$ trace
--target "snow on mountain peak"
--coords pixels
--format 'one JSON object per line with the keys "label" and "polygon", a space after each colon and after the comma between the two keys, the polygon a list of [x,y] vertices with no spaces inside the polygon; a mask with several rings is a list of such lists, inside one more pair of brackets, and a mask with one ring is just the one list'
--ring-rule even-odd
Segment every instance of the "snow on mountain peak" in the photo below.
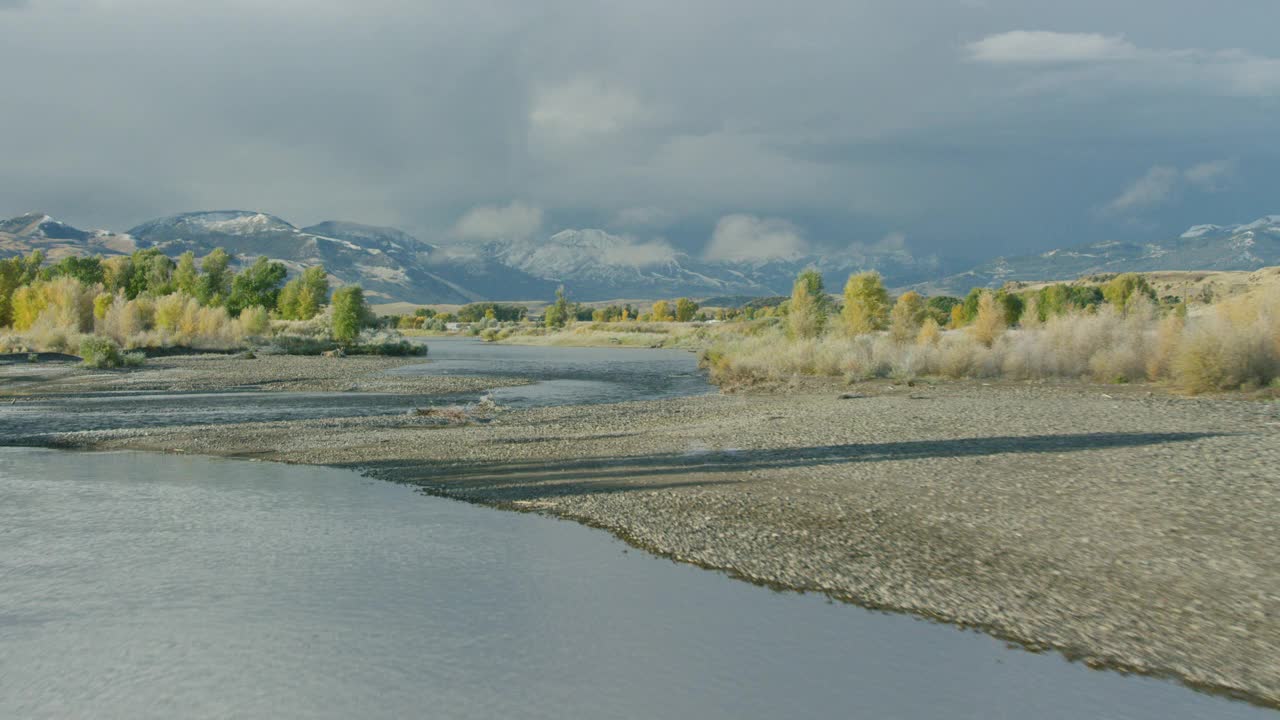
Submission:
{"label": "snow on mountain peak", "polygon": [[1191,227],[1180,236],[1183,239],[1191,239],[1201,237],[1210,233],[1219,231],[1221,227],[1217,225],[1209,224],[1204,224]]}
{"label": "snow on mountain peak", "polygon": [[640,269],[665,265],[678,265],[679,253],[663,240],[638,241],[628,236],[617,236],[598,229],[566,229],[545,240],[534,239],[499,243],[496,252],[504,262],[538,277],[561,278],[576,274],[611,274],[621,270],[634,272]]}
{"label": "snow on mountain peak", "polygon": [[1181,235],[1181,239],[1193,239],[1212,234],[1236,234],[1260,230],[1280,233],[1280,215],[1266,215],[1250,223],[1231,226],[1224,226],[1211,224],[1197,225],[1190,228]]}
{"label": "snow on mountain peak", "polygon": [[1280,230],[1280,215],[1268,215],[1246,225],[1239,226],[1234,230],[1237,232],[1260,230]]}

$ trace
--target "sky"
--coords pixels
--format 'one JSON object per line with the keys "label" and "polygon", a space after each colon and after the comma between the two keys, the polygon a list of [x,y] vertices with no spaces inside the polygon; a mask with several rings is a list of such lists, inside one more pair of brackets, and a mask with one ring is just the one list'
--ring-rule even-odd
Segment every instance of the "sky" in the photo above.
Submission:
{"label": "sky", "polygon": [[648,0],[644,2],[353,0],[0,0],[0,80],[7,92],[0,115],[0,215],[40,210],[82,227],[125,229],[157,216],[202,209],[262,209],[302,226],[331,218],[397,226],[435,242],[544,237],[563,228],[597,227],[633,238],[638,252],[671,247],[711,258],[763,257],[884,244],[949,258],[978,260],[1089,241],[1162,239],[1195,224],[1246,222],[1280,209],[1280,47],[1274,43],[1280,8],[1276,0],[875,0]]}

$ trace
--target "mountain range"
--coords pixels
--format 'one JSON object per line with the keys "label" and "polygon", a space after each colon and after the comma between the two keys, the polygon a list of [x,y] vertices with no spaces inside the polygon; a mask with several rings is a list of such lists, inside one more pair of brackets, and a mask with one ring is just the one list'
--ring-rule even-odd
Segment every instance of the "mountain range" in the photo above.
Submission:
{"label": "mountain range", "polygon": [[153,247],[173,256],[189,250],[200,256],[222,246],[244,263],[261,254],[282,261],[293,271],[321,263],[338,282],[359,282],[377,302],[462,303],[480,300],[547,300],[563,284],[574,299],[585,301],[630,298],[787,295],[797,273],[807,267],[820,268],[830,289],[838,292],[849,274],[872,269],[880,271],[889,287],[912,287],[930,294],[961,294],[976,286],[997,287],[1010,280],[1064,280],[1101,272],[1172,270],[1251,270],[1280,263],[1280,216],[1269,216],[1245,225],[1199,225],[1168,241],[1144,244],[1103,242],[1017,257],[1000,258],[954,275],[936,258],[916,258],[900,240],[852,246],[843,251],[750,261],[710,260],[693,256],[658,240],[645,242],[595,229],[566,229],[547,237],[460,244],[431,244],[396,229],[334,220],[300,228],[274,215],[252,211],[210,211],[179,214],[145,222],[123,233],[104,230],[81,230],[39,212],[0,221],[0,256],[41,249],[53,260],[71,254],[115,255]]}
{"label": "mountain range", "polygon": [[1249,271],[1280,264],[1280,215],[1270,215],[1247,224],[1231,225],[1198,225],[1167,241],[1150,243],[1100,242],[1016,257],[1000,257],[965,272],[918,284],[914,288],[926,294],[962,294],[974,287],[997,288],[1009,281],[1069,280],[1082,276],[1103,273],[1169,271]]}

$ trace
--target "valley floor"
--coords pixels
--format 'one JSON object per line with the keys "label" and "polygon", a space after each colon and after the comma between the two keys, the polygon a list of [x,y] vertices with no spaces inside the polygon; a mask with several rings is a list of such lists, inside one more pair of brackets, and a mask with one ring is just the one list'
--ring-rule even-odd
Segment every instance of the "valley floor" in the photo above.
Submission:
{"label": "valley floor", "polygon": [[606,529],[641,548],[779,588],[826,593],[836,598],[979,628],[1031,647],[1056,649],[1092,664],[1177,678],[1194,686],[1280,706],[1280,554],[1275,530],[1280,505],[1280,404],[1223,399],[1173,397],[1144,388],[1081,385],[952,383],[904,388],[876,382],[843,400],[844,387],[813,379],[779,391],[631,403],[504,411],[486,424],[427,428],[404,415],[58,434],[39,438],[0,438],[5,443],[32,442],[72,448],[174,451],[356,468],[378,478],[420,485],[426,492],[504,508],[548,513]]}

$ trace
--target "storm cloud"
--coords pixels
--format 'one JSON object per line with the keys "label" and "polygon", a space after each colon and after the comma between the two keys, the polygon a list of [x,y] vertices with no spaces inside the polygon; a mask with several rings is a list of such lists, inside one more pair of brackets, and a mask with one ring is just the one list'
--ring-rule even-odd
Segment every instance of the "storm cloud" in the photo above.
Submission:
{"label": "storm cloud", "polygon": [[0,77],[8,91],[0,134],[0,215],[40,209],[83,226],[125,228],[154,216],[195,209],[260,208],[302,225],[334,218],[397,225],[435,242],[554,232],[565,227],[597,227],[664,238],[643,247],[658,257],[676,248],[703,256],[758,255],[809,247],[864,247],[891,233],[904,233],[915,251],[976,258],[1092,239],[1166,236],[1194,223],[1243,221],[1276,211],[1273,180],[1280,168],[1275,139],[1280,111],[1280,64],[1271,36],[1280,14],[1273,0],[1245,0],[1215,7],[1197,0],[1104,1],[994,0],[803,1],[786,5],[758,0],[679,2],[316,0],[174,2],[167,0],[0,0]]}

